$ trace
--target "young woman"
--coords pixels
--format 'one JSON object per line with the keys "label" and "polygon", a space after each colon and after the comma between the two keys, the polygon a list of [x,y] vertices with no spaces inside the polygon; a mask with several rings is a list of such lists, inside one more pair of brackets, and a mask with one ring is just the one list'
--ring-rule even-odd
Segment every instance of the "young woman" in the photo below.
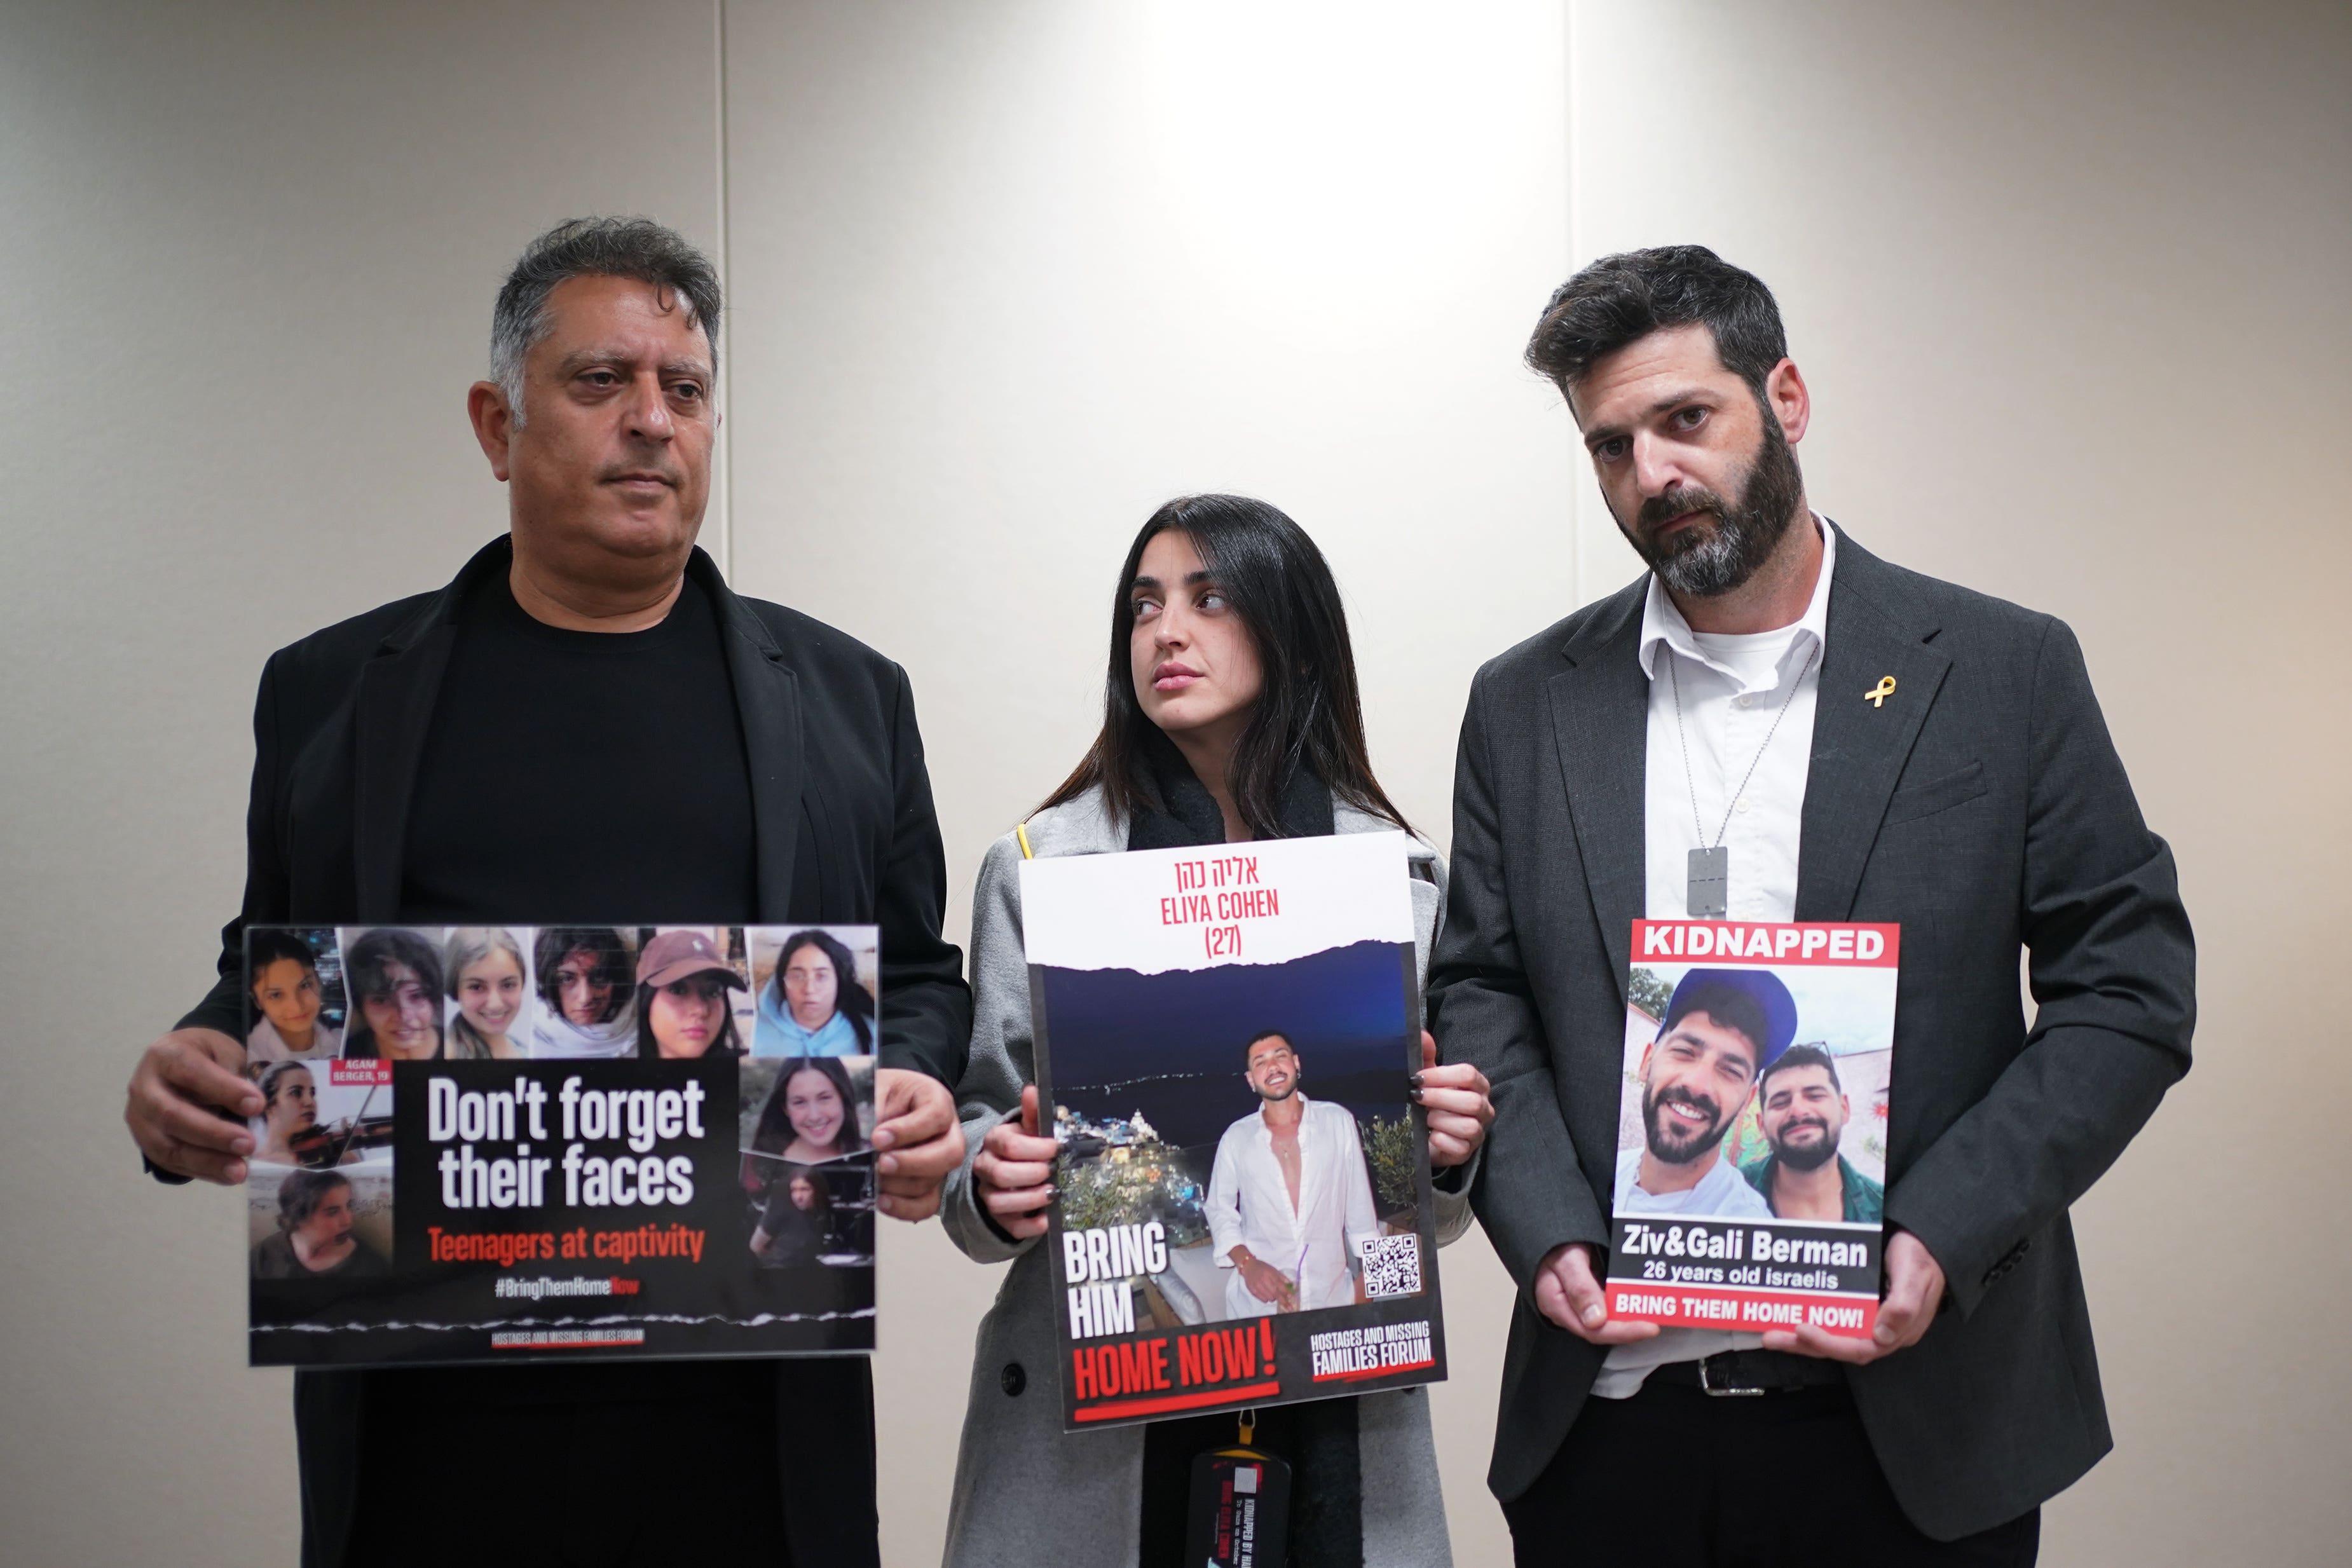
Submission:
{"label": "young woman", "polygon": [[630,955],[618,932],[611,927],[545,927],[535,939],[533,958],[541,1006],[535,1022],[531,1055],[545,1058],[604,1058],[629,1055],[635,1045],[635,1022]]}
{"label": "young woman", "polygon": [[859,981],[854,956],[843,944],[824,930],[805,929],[785,939],[771,979],[761,994],[753,1054],[761,1057],[832,1057],[873,1055],[873,999]]}
{"label": "young woman", "polygon": [[298,1170],[286,1176],[278,1192],[278,1229],[253,1249],[253,1272],[257,1279],[284,1280],[334,1276],[341,1279],[383,1277],[390,1272],[386,1262],[355,1237],[352,1183],[344,1176],[326,1171]]}
{"label": "young woman", "polygon": [[713,1053],[735,1057],[742,1053],[730,994],[749,988],[706,933],[680,928],[656,935],[646,944],[637,964],[636,1014],[644,1021],[636,1046],[640,1058],[692,1059]]}
{"label": "young woman", "polygon": [[859,1124],[856,1096],[841,1059],[826,1057],[797,1060],[781,1069],[755,1126],[751,1153],[779,1157],[793,1164],[814,1165],[864,1151],[866,1147]]}
{"label": "young woman", "polygon": [[438,1057],[442,1050],[442,970],[439,953],[425,939],[409,929],[380,926],[367,931],[349,945],[345,956],[346,981],[356,1002],[343,1052],[346,1057],[419,1060]]}
{"label": "young woman", "polygon": [[458,1059],[517,1058],[525,1053],[509,1033],[520,1019],[527,995],[523,958],[518,940],[505,928],[461,927],[450,932],[445,948],[449,997],[457,1012],[448,1024],[447,1055]]}
{"label": "young woman", "polygon": [[767,1205],[751,1239],[751,1250],[772,1267],[814,1266],[824,1253],[831,1249],[832,1204],[825,1185],[814,1173],[803,1166],[788,1165],[782,1176],[771,1186]]}
{"label": "young woman", "polygon": [[[976,1028],[960,1094],[971,1155],[946,1191],[941,1218],[952,1239],[976,1260],[1014,1260],[980,1334],[955,1485],[947,1560],[950,1567],[1051,1559],[1067,1549],[1063,1528],[1073,1517],[1105,1522],[1124,1555],[1101,1561],[1153,1568],[1181,1556],[1192,1458],[1236,1437],[1231,1415],[1065,1435],[1057,1390],[1050,1270],[1034,1239],[1045,1231],[1055,1145],[1039,1127],[1017,868],[1020,859],[1406,828],[1370,771],[1345,617],[1330,571],[1310,538],[1276,507],[1241,497],[1201,496],[1168,503],[1144,525],[1121,568],[1114,606],[1102,728],[1085,758],[1034,817],[989,850],[976,890],[971,965]],[[1450,1555],[1424,1394],[1408,1389],[1262,1410],[1255,1442],[1289,1460],[1294,1477],[1291,1563],[1442,1564]],[[1485,1080],[1469,1065],[1438,1067],[1426,1036],[1417,1098],[1428,1108],[1433,1164],[1446,1168],[1471,1161],[1493,1116]],[[1415,840],[1410,863],[1419,960],[1424,970],[1444,901],[1444,869],[1433,850]],[[1440,1241],[1467,1227],[1467,1199],[1439,1190]]]}
{"label": "young woman", "polygon": [[319,1021],[323,999],[314,953],[296,932],[268,929],[255,931],[249,938],[248,963],[254,1002],[261,1016],[247,1040],[248,1069],[270,1061],[330,1059],[338,1053],[341,1042],[337,1030]]}
{"label": "young woman", "polygon": [[291,1166],[299,1163],[290,1146],[291,1137],[316,1125],[316,1081],[310,1069],[300,1061],[285,1061],[263,1065],[257,1082],[265,1100],[253,1160]]}

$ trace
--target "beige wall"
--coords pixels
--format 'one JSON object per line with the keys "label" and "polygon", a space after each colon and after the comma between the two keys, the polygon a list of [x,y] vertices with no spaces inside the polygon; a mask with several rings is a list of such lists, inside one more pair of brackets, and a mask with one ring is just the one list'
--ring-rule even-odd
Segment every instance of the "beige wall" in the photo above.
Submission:
{"label": "beige wall", "polygon": [[1773,281],[1816,403],[1801,454],[1813,503],[1892,559],[2062,615],[2074,626],[2147,817],[2174,845],[2200,950],[2200,1064],[2076,1214],[2117,1451],[2049,1511],[2048,1560],[2070,1565],[2342,1563],[2352,1502],[2340,1479],[2352,1438],[2352,1361],[2327,1349],[2352,1287],[2344,1219],[2322,1197],[2338,1185],[2352,1067],[2345,1010],[2307,994],[2337,963],[2352,848],[2342,809],[2352,729],[2335,604],[2352,565],[2352,13],[2340,6],[1579,4],[1571,57],[1578,255],[1696,236]]}
{"label": "beige wall", "polygon": [[[1527,319],[1564,270],[1567,238],[1562,14],[1555,4],[1490,5],[1436,28],[1402,5],[1268,19],[1258,5],[970,6],[948,1],[916,12],[862,6],[732,13],[729,132],[739,584],[842,624],[907,663],[914,681],[950,853],[953,928],[963,932],[980,853],[1060,780],[1098,725],[1107,621],[1127,542],[1158,502],[1186,490],[1240,489],[1285,506],[1318,538],[1346,589],[1364,669],[1376,762],[1409,815],[1443,831],[1461,693],[1504,627],[1536,628],[1571,604],[1567,476],[1551,444],[1554,396],[1516,368]],[[935,1561],[975,1326],[1004,1271],[971,1265],[929,1226],[885,1258],[881,1429],[886,1561]],[[1454,1381],[1439,1392],[1449,1494],[1492,1541],[1501,1519],[1481,1487],[1500,1345],[1509,1283],[1481,1238],[1446,1253]]]}
{"label": "beige wall", "polygon": [[[0,392],[25,461],[0,505],[9,596],[0,621],[0,1165],[16,1205],[0,1328],[0,1562],[290,1562],[294,1523],[285,1375],[243,1370],[228,1194],[152,1189],[131,1170],[115,1116],[130,1055],[198,990],[236,889],[251,681],[266,651],[329,620],[439,581],[504,516],[461,419],[497,279],[524,237],[572,211],[649,210],[723,251],[730,270],[734,580],[846,626],[909,664],[923,708],[961,919],[977,855],[1076,755],[1094,698],[1108,572],[1149,508],[1181,489],[1251,489],[1291,508],[1331,554],[1355,620],[1379,766],[1410,813],[1443,835],[1460,698],[1478,660],[1633,574],[1547,392],[1514,368],[1527,322],[1571,259],[1675,237],[1709,242],[1776,285],[1818,406],[1803,455],[1816,504],[1893,559],[2063,614],[2076,626],[2148,816],[2175,842],[2203,949],[2203,1064],[2078,1214],[2119,1451],[2051,1511],[2048,1562],[2098,1564],[2307,1563],[2341,1555],[2352,1374],[2326,1339],[2352,1279],[2332,1257],[2335,1109],[2352,1089],[2341,1008],[2301,997],[2344,931],[2346,707],[2322,595],[2347,575],[2352,25],[2340,6],[1525,4],[1475,7],[1011,5],[727,6],[723,85],[715,5],[329,7],[0,5]],[[935,1561],[971,1328],[995,1282],[925,1228],[889,1236],[881,1384],[887,1561]],[[1501,1521],[1480,1487],[1507,1285],[1475,1236],[1445,1255],[1455,1378],[1435,1400],[1459,1557],[1498,1561]]]}
{"label": "beige wall", "polygon": [[[297,1525],[288,1374],[243,1367],[244,1281],[224,1265],[243,1223],[237,1193],[161,1189],[142,1176],[119,1118],[131,1060],[201,995],[238,894],[254,683],[269,651],[319,626],[442,581],[506,517],[465,420],[465,389],[484,371],[490,300],[525,237],[581,210],[653,209],[706,244],[718,235],[716,54],[710,5],[548,0],[531,5],[71,4],[0,5],[0,395],[16,458],[0,503],[0,1169],[8,1266],[0,1281],[0,1562],[26,1568],[292,1563]],[[632,128],[616,104],[669,107]]]}

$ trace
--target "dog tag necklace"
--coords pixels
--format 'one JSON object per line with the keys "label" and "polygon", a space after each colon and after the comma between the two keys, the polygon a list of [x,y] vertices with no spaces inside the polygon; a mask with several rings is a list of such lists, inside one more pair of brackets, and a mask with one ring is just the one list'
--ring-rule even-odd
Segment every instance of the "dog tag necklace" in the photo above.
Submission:
{"label": "dog tag necklace", "polygon": [[1679,655],[1670,646],[1666,648],[1677,727],[1698,845],[1687,852],[1685,918],[1721,918],[1727,915],[1728,848],[1724,842],[1730,818],[1820,651],[1818,643],[1810,652],[1740,783],[1729,797],[1722,823],[1709,846],[1698,810],[1679,692]]}

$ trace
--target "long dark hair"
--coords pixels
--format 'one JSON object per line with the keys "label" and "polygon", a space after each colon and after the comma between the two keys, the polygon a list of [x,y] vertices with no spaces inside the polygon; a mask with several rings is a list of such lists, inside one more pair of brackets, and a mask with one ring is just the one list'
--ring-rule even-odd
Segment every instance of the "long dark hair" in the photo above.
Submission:
{"label": "long dark hair", "polygon": [[1343,803],[1410,830],[1405,819],[1379,786],[1370,764],[1351,646],[1338,586],[1320,550],[1292,518],[1266,502],[1234,495],[1203,495],[1175,498],[1159,508],[1138,533],[1120,571],[1114,599],[1102,729],[1077,767],[1039,809],[1065,803],[1098,786],[1114,816],[1130,820],[1140,807],[1165,808],[1148,760],[1157,731],[1137,699],[1129,650],[1134,621],[1132,587],[1150,540],[1171,528],[1186,534],[1252,640],[1265,676],[1263,691],[1237,742],[1227,783],[1236,808],[1255,838],[1280,837],[1282,792],[1294,769],[1303,766]]}
{"label": "long dark hair", "polygon": [[[412,969],[437,1009],[441,1002],[444,982],[440,953],[415,931],[399,927],[374,927],[352,943],[345,955],[344,967],[353,1001],[342,1054],[346,1059],[374,1059],[381,1053],[373,1028],[367,1022],[364,1003],[371,997],[388,995],[390,965],[398,964]],[[436,1025],[436,1059],[446,1055],[446,1030]]]}
{"label": "long dark hair", "polygon": [[778,1155],[790,1145],[796,1135],[789,1119],[787,1105],[789,1082],[802,1071],[815,1071],[829,1078],[843,1105],[844,1122],[834,1146],[834,1158],[861,1152],[866,1147],[860,1125],[859,1104],[842,1059],[828,1057],[798,1057],[782,1061],[754,1129],[751,1153]]}
{"label": "long dark hair", "polygon": [[785,1164],[785,1167],[776,1177],[776,1184],[790,1193],[793,1183],[807,1183],[816,1194],[816,1207],[808,1213],[819,1213],[826,1218],[833,1218],[833,1184],[825,1180],[825,1173],[814,1166],[797,1166],[793,1164]]}
{"label": "long dark hair", "polygon": [[349,1178],[334,1172],[304,1168],[291,1172],[282,1182],[278,1194],[278,1214],[277,1222],[279,1231],[290,1231],[311,1219],[328,1195],[339,1186],[351,1187]]}
{"label": "long dark hair", "polygon": [[[652,1030],[652,1003],[660,988],[641,983],[636,988],[637,1058],[650,1060],[660,1060],[660,1051]],[[733,1008],[722,988],[722,1028],[703,1052],[705,1058],[743,1054]],[[732,971],[714,969],[698,972],[732,977]]]}
{"label": "long dark hair", "polygon": [[591,983],[611,988],[604,1016],[597,1022],[610,1022],[628,1003],[633,977],[630,972],[630,956],[617,931],[611,927],[548,927],[541,930],[534,944],[534,965],[541,998],[558,1018],[564,1016],[557,972],[563,959],[575,951],[586,951],[596,963]]}
{"label": "long dark hair", "polygon": [[262,972],[275,962],[290,959],[317,974],[318,954],[298,931],[267,928],[248,932],[247,946],[247,974],[254,980],[257,980]]}
{"label": "long dark hair", "polygon": [[782,1192],[789,1204],[789,1188],[792,1182],[803,1180],[811,1184],[816,1201],[814,1207],[806,1212],[814,1222],[830,1228],[834,1209],[832,1193],[824,1173],[816,1167],[794,1163],[785,1163],[771,1186],[771,1192]]}
{"label": "long dark hair", "polygon": [[293,1070],[299,1070],[313,1077],[315,1090],[315,1075],[310,1074],[309,1062],[302,1060],[281,1060],[261,1066],[256,1082],[265,1097],[264,1118],[274,1104],[282,1084]]}
{"label": "long dark hair", "polygon": [[836,1009],[848,1019],[858,1045],[857,1055],[872,1054],[874,1001],[859,980],[855,956],[844,944],[822,929],[807,928],[793,934],[780,946],[769,984],[775,993],[779,1011],[788,1017],[791,1013],[782,991],[782,977],[792,954],[803,946],[814,946],[824,953],[836,970]]}

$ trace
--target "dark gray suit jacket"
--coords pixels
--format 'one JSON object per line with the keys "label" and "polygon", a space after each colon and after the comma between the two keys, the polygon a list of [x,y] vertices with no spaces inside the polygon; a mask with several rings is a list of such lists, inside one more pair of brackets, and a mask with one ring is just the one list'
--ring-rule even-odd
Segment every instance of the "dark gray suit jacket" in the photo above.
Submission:
{"label": "dark gray suit jacket", "polygon": [[[2057,620],[1885,564],[1839,534],[1801,833],[1797,919],[1899,923],[1904,936],[1891,1091],[1886,1221],[1916,1234],[1948,1273],[1947,1305],[1920,1343],[1848,1374],[1872,1445],[1906,1514],[1929,1535],[1950,1540],[2018,1516],[2074,1481],[2111,1446],[2067,1208],[2113,1162],[2188,1065],[2193,1014],[2193,948],[2168,848],[2145,826],[2069,630]],[[1559,1243],[1608,1244],[1631,921],[1643,913],[1647,682],[1636,659],[1646,577],[1491,661],[1475,680],[1457,759],[1452,901],[1430,973],[1436,1032],[1445,1059],[1473,1061],[1492,1079],[1496,1116],[1473,1204],[1519,1287],[1507,1359],[1489,1486],[1506,1501],[1525,1492],[1550,1461],[1591,1386],[1605,1353],[1541,1319],[1528,1292],[1539,1260]],[[2037,1018],[2028,1030],[2018,983],[2020,946],[2029,950]],[[1898,684],[1883,706],[1861,700],[1886,674]]]}

